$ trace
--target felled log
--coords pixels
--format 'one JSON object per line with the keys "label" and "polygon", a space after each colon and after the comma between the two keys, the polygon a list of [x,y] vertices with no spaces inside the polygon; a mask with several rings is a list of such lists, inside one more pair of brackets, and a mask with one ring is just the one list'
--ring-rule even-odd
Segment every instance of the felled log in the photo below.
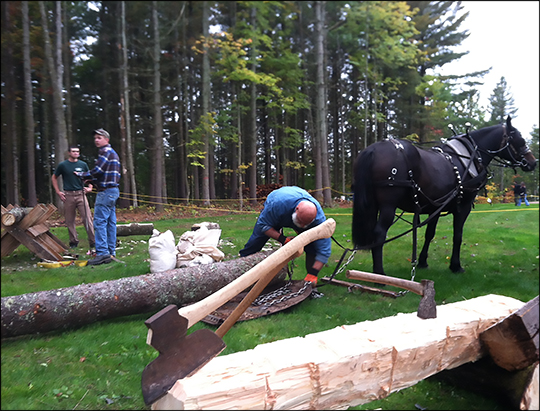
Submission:
{"label": "felled log", "polygon": [[117,225],[117,236],[122,236],[143,235],[152,235],[154,227],[153,223],[131,223],[127,224]]}
{"label": "felled log", "polygon": [[[250,256],[222,262],[172,270],[156,273],[76,286],[1,298],[1,338],[72,328],[102,320],[121,316],[152,312],[163,308],[170,304],[181,306],[197,302],[220,289],[250,269],[268,256],[272,252],[260,252]],[[284,279],[286,275],[286,269],[275,276]]]}
{"label": "felled log", "polygon": [[193,375],[177,381],[167,394],[151,405],[153,409],[326,409],[345,409],[386,397],[391,393],[409,387],[434,374],[481,358],[485,353],[478,337],[481,332],[521,307],[525,303],[507,296],[488,295],[437,307],[437,318],[419,319],[417,312],[337,327],[330,330],[260,345],[253,349],[214,358]]}
{"label": "felled log", "polygon": [[498,366],[510,371],[516,371],[527,367],[534,363],[539,361],[539,296],[537,296],[522,307],[522,308],[488,329],[481,334],[480,339],[485,345],[490,355]]}

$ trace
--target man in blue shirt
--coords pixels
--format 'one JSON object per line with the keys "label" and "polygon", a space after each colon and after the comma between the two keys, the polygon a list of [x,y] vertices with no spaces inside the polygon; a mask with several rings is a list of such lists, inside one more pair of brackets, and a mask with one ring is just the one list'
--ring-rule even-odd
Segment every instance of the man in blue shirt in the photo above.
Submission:
{"label": "man in blue shirt", "polygon": [[[318,225],[327,220],[318,201],[306,191],[296,186],[285,186],[273,191],[269,194],[253,230],[251,237],[240,252],[240,256],[244,257],[259,252],[271,237],[284,245],[293,238],[283,236],[282,230],[285,226],[292,229],[298,234]],[[304,281],[309,281],[316,285],[318,273],[327,262],[331,253],[331,238],[325,238],[314,241],[303,248],[306,254],[306,265],[307,275]]]}
{"label": "man in blue shirt", "polygon": [[88,261],[87,265],[95,265],[109,263],[116,254],[116,202],[119,197],[119,182],[121,175],[121,167],[119,156],[109,143],[110,135],[106,130],[101,128],[94,131],[94,143],[99,149],[99,154],[93,169],[87,172],[73,172],[84,180],[91,179],[98,190],[94,206],[94,223],[95,237],[96,257]]}

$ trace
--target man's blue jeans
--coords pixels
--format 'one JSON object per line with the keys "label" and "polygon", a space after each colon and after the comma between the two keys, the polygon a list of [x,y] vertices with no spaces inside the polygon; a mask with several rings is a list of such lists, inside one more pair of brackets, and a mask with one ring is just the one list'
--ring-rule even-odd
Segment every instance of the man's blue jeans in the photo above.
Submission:
{"label": "man's blue jeans", "polygon": [[109,188],[105,190],[97,193],[94,209],[94,224],[95,238],[96,256],[107,255],[115,256],[117,234],[116,219],[116,202],[119,197],[119,188]]}
{"label": "man's blue jeans", "polygon": [[522,201],[524,202],[526,206],[528,206],[530,205],[528,200],[527,199],[527,195],[525,194],[524,196],[518,197],[517,204],[515,205],[520,206],[521,206]]}

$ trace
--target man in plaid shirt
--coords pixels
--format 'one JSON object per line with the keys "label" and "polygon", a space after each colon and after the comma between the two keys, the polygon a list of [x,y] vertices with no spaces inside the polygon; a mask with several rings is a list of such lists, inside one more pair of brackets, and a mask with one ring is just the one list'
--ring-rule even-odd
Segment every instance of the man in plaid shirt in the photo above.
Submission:
{"label": "man in plaid shirt", "polygon": [[78,176],[84,180],[92,180],[97,189],[97,194],[94,206],[94,222],[95,239],[96,257],[88,261],[88,265],[94,265],[110,263],[116,252],[116,202],[119,197],[119,182],[121,175],[121,167],[119,156],[109,143],[110,135],[106,130],[101,128],[94,131],[94,143],[99,149],[99,155],[92,170],[85,172],[73,172]]}

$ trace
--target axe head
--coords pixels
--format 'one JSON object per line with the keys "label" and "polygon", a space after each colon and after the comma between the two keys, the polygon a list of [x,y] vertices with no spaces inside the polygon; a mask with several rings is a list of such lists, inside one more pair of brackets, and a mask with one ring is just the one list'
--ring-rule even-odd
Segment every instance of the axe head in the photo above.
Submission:
{"label": "axe head", "polygon": [[177,305],[170,305],[145,321],[145,325],[151,330],[151,338],[148,343],[160,352],[158,357],[146,366],[142,374],[142,391],[145,404],[149,405],[163,396],[170,390],[177,380],[191,375],[224,350],[226,346],[222,339],[213,332],[207,329],[200,329],[186,336],[188,320],[178,314]]}
{"label": "axe head", "polygon": [[422,295],[417,313],[418,317],[423,319],[436,318],[436,308],[435,295],[434,282],[431,280],[427,280],[423,279],[421,282],[423,288]]}

